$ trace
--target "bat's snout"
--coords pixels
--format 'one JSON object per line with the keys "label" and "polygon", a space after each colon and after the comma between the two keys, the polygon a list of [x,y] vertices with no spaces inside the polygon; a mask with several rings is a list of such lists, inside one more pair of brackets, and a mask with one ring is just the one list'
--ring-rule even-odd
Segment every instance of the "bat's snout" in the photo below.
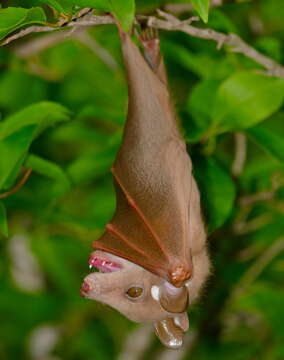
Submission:
{"label": "bat's snout", "polygon": [[113,273],[117,272],[123,268],[122,264],[115,258],[111,255],[100,251],[96,251],[91,254],[88,262],[89,264],[89,268],[94,271],[86,276],[81,286],[80,292],[80,296],[92,299],[96,299],[104,293],[108,293],[112,288],[106,280],[105,276],[109,277]]}
{"label": "bat's snout", "polygon": [[82,297],[86,297],[88,293],[91,289],[91,287],[88,282],[84,280],[81,286],[80,291],[80,296]]}

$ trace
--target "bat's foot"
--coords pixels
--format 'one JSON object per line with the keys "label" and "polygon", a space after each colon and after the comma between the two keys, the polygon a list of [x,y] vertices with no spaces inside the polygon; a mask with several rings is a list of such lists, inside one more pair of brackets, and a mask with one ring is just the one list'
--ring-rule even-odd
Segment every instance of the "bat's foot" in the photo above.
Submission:
{"label": "bat's foot", "polygon": [[160,42],[158,37],[158,33],[157,29],[151,28],[147,28],[143,30],[142,29],[141,35],[140,33],[139,39],[144,49],[144,55],[147,61],[151,67],[155,70],[157,69],[159,65],[161,60],[160,49]]}

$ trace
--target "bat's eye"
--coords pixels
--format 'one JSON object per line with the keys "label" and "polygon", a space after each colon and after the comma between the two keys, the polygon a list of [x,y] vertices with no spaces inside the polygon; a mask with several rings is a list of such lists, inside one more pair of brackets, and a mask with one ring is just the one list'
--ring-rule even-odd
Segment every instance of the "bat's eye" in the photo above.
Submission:
{"label": "bat's eye", "polygon": [[136,299],[140,297],[143,293],[143,288],[134,286],[132,287],[131,287],[127,290],[126,294],[129,298],[134,299]]}

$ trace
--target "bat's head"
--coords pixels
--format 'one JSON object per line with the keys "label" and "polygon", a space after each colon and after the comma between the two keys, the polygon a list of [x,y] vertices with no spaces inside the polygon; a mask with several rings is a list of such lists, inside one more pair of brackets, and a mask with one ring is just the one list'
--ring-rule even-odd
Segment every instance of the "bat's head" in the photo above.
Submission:
{"label": "bat's head", "polygon": [[171,348],[179,348],[182,344],[183,334],[188,328],[188,319],[186,311],[186,307],[196,299],[208,274],[209,268],[209,263],[206,251],[200,251],[192,258],[196,269],[190,282],[184,287],[178,289],[172,286],[163,279],[153,274],[140,266],[120,257],[101,251],[96,251],[91,254],[89,262],[90,266],[94,271],[84,279],[81,289],[81,295],[87,298],[96,300],[111,306],[123,314],[131,320],[137,322],[152,322],[155,328],[156,333],[163,344]]}
{"label": "bat's head", "polygon": [[109,305],[116,309],[133,321],[140,322],[144,322],[157,321],[168,317],[169,313],[160,305],[159,301],[155,300],[155,291],[162,283],[162,279],[141,267],[120,257],[101,251],[96,251],[91,254],[89,262],[90,266],[94,271],[85,278],[81,290],[81,295],[87,298],[96,300]]}

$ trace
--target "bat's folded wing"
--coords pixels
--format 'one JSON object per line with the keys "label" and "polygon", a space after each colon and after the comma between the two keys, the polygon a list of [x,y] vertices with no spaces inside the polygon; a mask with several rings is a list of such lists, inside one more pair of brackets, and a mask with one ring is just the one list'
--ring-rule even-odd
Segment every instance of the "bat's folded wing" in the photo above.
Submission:
{"label": "bat's folded wing", "polygon": [[192,273],[192,267],[190,249],[190,204],[192,184],[191,162],[186,152],[185,145],[179,133],[168,90],[161,78],[160,74],[155,73],[146,62],[136,46],[126,34],[123,40],[123,52],[127,70],[129,89],[129,97],[128,116],[121,148],[118,153],[113,169],[117,200],[116,212],[110,224],[106,226],[106,231],[100,239],[94,242],[94,248],[107,251],[127,259],[164,278],[176,286],[182,286]]}

